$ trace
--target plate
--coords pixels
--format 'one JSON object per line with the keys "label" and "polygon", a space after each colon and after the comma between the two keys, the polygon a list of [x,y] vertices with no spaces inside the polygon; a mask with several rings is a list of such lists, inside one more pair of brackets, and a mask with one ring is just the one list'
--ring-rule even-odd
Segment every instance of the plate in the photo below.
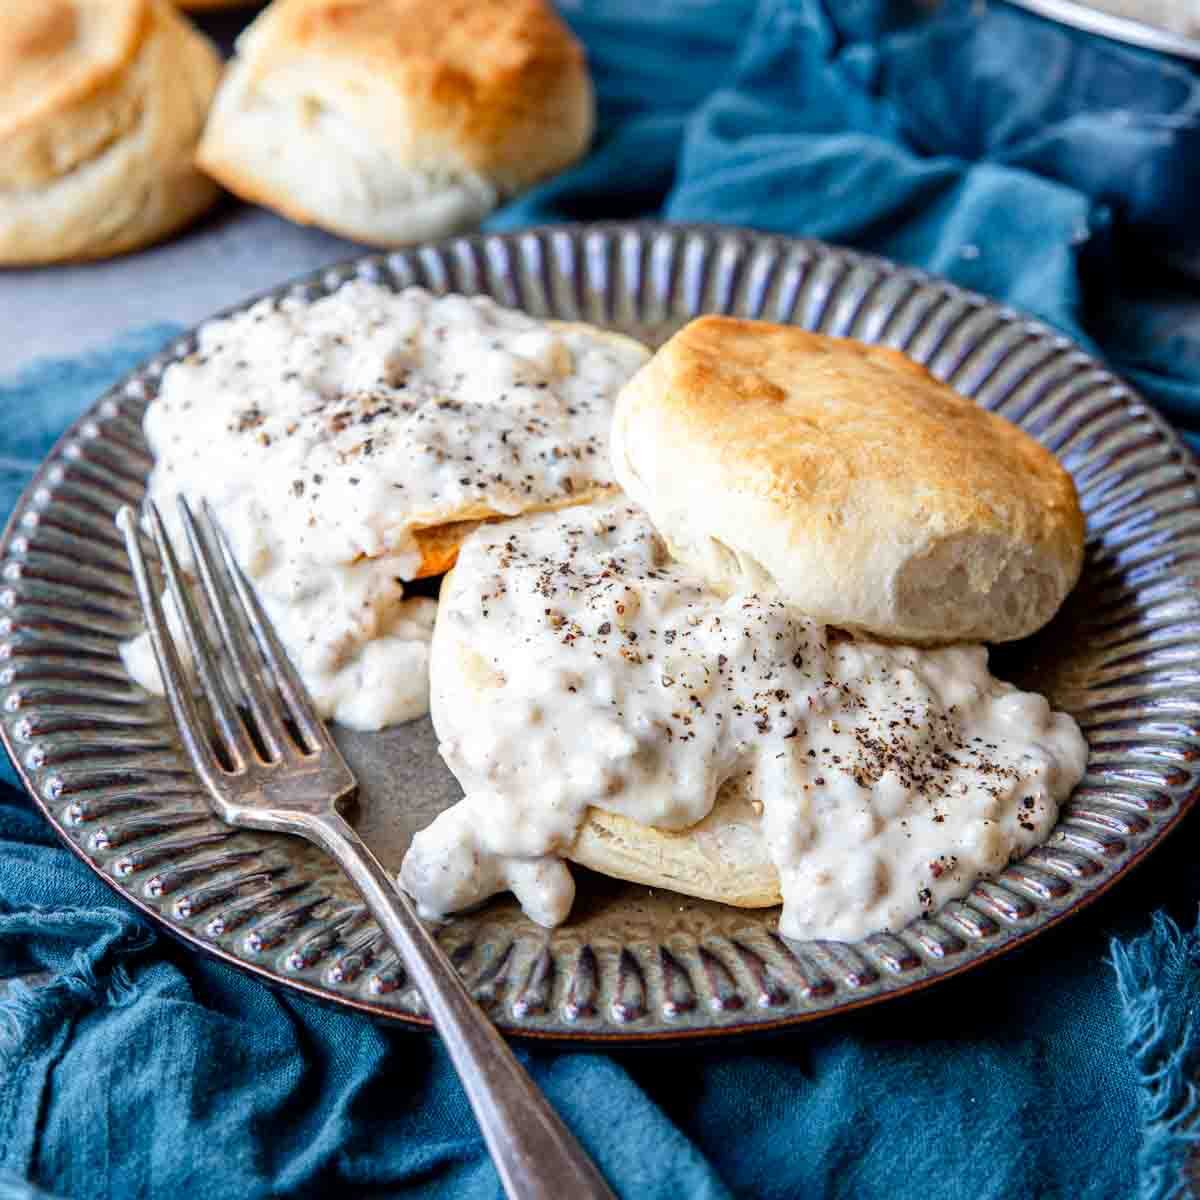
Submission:
{"label": "plate", "polygon": [[1136,6],[1128,0],[1099,0],[1090,4],[1084,0],[1008,0],[1013,4],[1055,21],[1112,39],[1192,60],[1200,60],[1200,38],[1146,18],[1145,14],[1129,15]]}
{"label": "plate", "polygon": [[[1194,797],[1200,748],[1200,508],[1192,459],[1163,421],[1100,364],[1043,325],[925,274],[826,245],[715,227],[617,223],[470,237],[349,262],[273,293],[319,298],[350,278],[488,295],[536,314],[598,323],[658,342],[699,312],[721,311],[787,322],[902,349],[964,393],[1014,420],[1059,454],[1076,479],[1089,525],[1084,580],[1044,633],[993,655],[996,672],[1048,696],[1079,719],[1091,746],[1089,769],[1046,844],[928,919],[854,945],[784,942],[776,932],[777,910],[744,911],[579,873],[579,896],[569,924],[550,932],[529,923],[508,898],[441,925],[437,935],[481,1002],[512,1033],[587,1040],[678,1038],[767,1029],[816,1018],[928,986],[1028,941],[1091,902],[1145,856],[1180,819]],[[330,859],[289,837],[228,829],[212,818],[163,705],[126,680],[117,645],[140,627],[133,585],[112,517],[120,503],[139,503],[150,463],[139,423],[166,365],[194,347],[187,334],[111,390],[61,439],[17,505],[0,548],[0,732],[27,786],[65,843],[124,898],[194,947],[285,987],[396,1022],[423,1023],[423,1005],[394,955]],[[424,721],[373,735],[338,733],[363,785],[357,824],[385,865],[397,869],[410,835],[460,794],[438,757],[431,725]]]}

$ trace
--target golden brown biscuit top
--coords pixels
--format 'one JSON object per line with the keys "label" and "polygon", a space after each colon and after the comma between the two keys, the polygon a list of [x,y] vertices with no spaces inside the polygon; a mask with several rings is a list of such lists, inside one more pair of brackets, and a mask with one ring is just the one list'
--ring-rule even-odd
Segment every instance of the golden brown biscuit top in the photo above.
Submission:
{"label": "golden brown biscuit top", "polygon": [[[564,81],[585,70],[583,50],[546,0],[279,0],[256,21],[253,43],[239,48],[250,79],[259,86],[272,75],[300,69],[313,78],[316,94],[338,106],[351,91],[370,99],[358,121],[387,110],[386,92],[420,107],[427,126],[450,138],[473,168],[487,171],[507,161],[513,128],[520,128],[526,114]],[[408,144],[411,134],[380,117],[374,135]]]}
{"label": "golden brown biscuit top", "polygon": [[[402,63],[438,71],[447,81],[455,76],[484,85],[511,72],[522,70],[537,61],[580,59],[582,52],[546,0],[285,0],[277,15],[273,41],[278,55],[289,57],[310,52],[352,58],[361,63],[375,61],[386,70]],[[269,70],[268,61],[258,65]]]}
{"label": "golden brown biscuit top", "polygon": [[[1009,421],[974,404],[898,351],[784,326],[710,315],[692,322],[659,352],[658,422],[683,434],[701,456],[724,463],[739,489],[785,507],[816,507],[854,495],[856,480],[871,481],[874,494],[881,484],[893,504],[908,508],[930,528],[958,526],[965,520],[1035,537],[1064,524],[1081,543],[1084,529],[1072,480],[1053,454]],[[824,515],[829,524],[839,521],[835,502]]]}
{"label": "golden brown biscuit top", "polygon": [[0,137],[9,136],[76,101],[100,87],[132,60],[145,29],[151,0],[7,0],[0,25]]}

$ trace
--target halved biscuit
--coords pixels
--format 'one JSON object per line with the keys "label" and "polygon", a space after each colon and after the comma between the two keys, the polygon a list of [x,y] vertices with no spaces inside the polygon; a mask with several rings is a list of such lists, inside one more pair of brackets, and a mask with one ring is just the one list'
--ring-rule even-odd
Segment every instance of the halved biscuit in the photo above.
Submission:
{"label": "halved biscuit", "polygon": [[[760,828],[759,808],[736,779],[723,785],[713,809],[703,820],[686,829],[676,831],[653,828],[634,821],[624,815],[594,807],[589,808],[573,842],[563,852],[565,857],[608,876],[745,908],[769,907],[781,902],[778,874],[770,860]],[[454,621],[438,620],[430,653],[431,712],[436,728],[444,730],[461,727],[461,713],[476,707],[483,710],[496,703],[496,693],[506,682],[482,655],[458,639]],[[451,585],[451,573],[442,586]]]}

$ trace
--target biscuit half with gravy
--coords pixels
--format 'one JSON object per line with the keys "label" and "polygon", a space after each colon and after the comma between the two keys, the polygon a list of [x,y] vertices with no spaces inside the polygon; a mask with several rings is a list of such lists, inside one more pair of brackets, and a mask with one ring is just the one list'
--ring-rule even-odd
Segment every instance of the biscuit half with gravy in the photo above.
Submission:
{"label": "biscuit half with gravy", "polygon": [[473,532],[444,583],[431,650],[433,716],[444,756],[467,795],[414,839],[400,878],[428,912],[445,912],[509,886],[535,921],[562,921],[573,894],[560,860],[567,858],[611,876],[749,908],[784,902],[781,930],[791,936],[849,938],[905,924],[1043,839],[1086,763],[1087,745],[1070,717],[988,675],[983,647],[945,643],[1011,640],[1045,625],[1079,577],[1084,528],[1072,480],[1050,453],[1008,421],[979,409],[899,353],[768,324],[714,317],[697,320],[671,339],[619,393],[611,438],[615,473],[630,498]]}
{"label": "biscuit half with gravy", "polygon": [[197,158],[202,167],[237,195],[278,210],[299,223],[313,224],[363,242],[392,247],[473,227],[501,201],[564,168],[584,152],[593,128],[593,97],[582,49],[546,0],[275,0],[244,33],[215,103]]}
{"label": "biscuit half with gravy", "polygon": [[[154,463],[147,491],[177,533],[176,494],[211,505],[322,714],[357,728],[373,729],[418,715],[425,710],[427,644],[432,625],[432,600],[405,595],[408,582],[448,570],[463,539],[485,522],[578,504],[613,490],[608,438],[616,392],[650,356],[638,341],[581,324],[544,322],[483,297],[437,296],[415,287],[398,292],[359,278],[318,300],[265,301],[201,328],[194,353],[169,367],[143,421]],[[162,687],[144,635],[124,650],[129,674],[151,691]]]}
{"label": "biscuit half with gravy", "polygon": [[[560,509],[588,503],[617,489],[609,476],[610,460],[604,460],[595,472],[565,484],[557,495],[530,498],[513,512],[490,499],[460,504],[449,510],[426,512],[412,518],[412,536],[420,554],[420,561],[412,577],[422,579],[443,575],[452,568],[463,541],[482,525],[505,520],[515,515]],[[581,322],[546,321],[545,328],[550,334],[609,351],[618,371],[630,370],[650,354],[642,344],[627,336]],[[563,448],[569,457],[579,453],[568,424]],[[605,388],[597,398],[615,400],[615,393]]]}
{"label": "biscuit half with gravy", "polygon": [[27,265],[104,257],[129,251],[160,239],[193,220],[216,200],[218,188],[193,165],[193,156],[222,67],[215,48],[164,0],[9,0],[0,23],[0,266]]}
{"label": "biscuit half with gravy", "polygon": [[[564,856],[599,874],[744,908],[769,907],[780,903],[779,878],[767,851],[760,825],[761,807],[735,779],[723,785],[710,815],[685,830],[658,829],[637,822],[620,813],[591,806]],[[486,659],[462,639],[462,627],[447,619],[436,624],[430,653],[431,710],[436,728],[449,732],[460,725],[455,714],[504,703],[505,679],[490,667]],[[452,571],[442,583],[447,590],[454,590]]]}
{"label": "biscuit half with gravy", "polygon": [[234,538],[244,522],[293,530],[293,541],[324,562],[387,558],[404,581],[443,573],[452,564],[460,542],[482,521],[582,503],[614,487],[607,441],[616,393],[650,355],[632,338],[579,323],[543,322],[482,297],[436,296],[416,288],[397,293],[362,280],[314,302],[267,302],[203,328],[197,353],[169,367],[144,424],[154,459],[149,494],[168,502],[175,491],[231,509],[241,500],[254,508],[253,516],[226,514]]}
{"label": "biscuit half with gravy", "polygon": [[898,929],[1044,840],[1086,764],[1087,744],[1070,716],[990,675],[984,646],[918,647],[858,638],[813,620],[776,597],[750,592],[724,594],[673,558],[643,511],[618,495],[583,507],[529,516],[472,532],[441,589],[431,651],[431,710],[441,755],[464,789],[464,797],[415,835],[401,867],[400,881],[428,915],[444,915],[510,889],[532,920],[549,927],[567,919],[575,893],[566,859],[620,878],[745,907],[783,903],[779,929],[788,936],[855,940],[879,929]]}
{"label": "biscuit half with gravy", "polygon": [[625,492],[647,511],[675,555],[723,590],[769,590],[815,620],[914,645],[976,640],[999,642],[1028,636],[1049,621],[1078,579],[1083,561],[1083,520],[1072,479],[1050,451],[1004,418],[978,407],[900,352],[789,327],[719,316],[697,318],[668,341],[620,394],[612,432],[614,473]]}

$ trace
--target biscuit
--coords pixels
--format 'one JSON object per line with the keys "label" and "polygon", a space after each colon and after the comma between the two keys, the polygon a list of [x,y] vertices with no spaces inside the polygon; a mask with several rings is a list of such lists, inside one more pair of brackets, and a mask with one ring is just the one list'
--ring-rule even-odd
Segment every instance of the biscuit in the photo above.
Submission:
{"label": "biscuit", "polygon": [[696,825],[681,831],[665,830],[643,825],[617,813],[591,807],[574,841],[564,854],[574,862],[608,876],[743,908],[769,907],[781,903],[780,881],[761,830],[759,811],[732,781],[721,790],[711,813]]}
{"label": "biscuit", "polygon": [[474,225],[504,199],[565,167],[584,152],[593,128],[593,96],[582,49],[545,0],[276,0],[243,34],[213,109],[197,158],[201,166],[233,192],[305,224],[313,224],[361,242],[391,246],[443,235]]}
{"label": "biscuit", "polygon": [[164,0],[12,0],[0,31],[0,265],[15,266],[104,257],[136,249],[170,234],[205,211],[219,195],[214,183],[194,168],[192,159],[222,67],[215,48]]}
{"label": "biscuit", "polygon": [[922,645],[967,640],[1005,641],[1029,635],[1049,621],[1080,576],[1085,528],[1072,479],[1050,451],[1001,416],[983,410],[897,351],[760,322],[711,315],[693,321],[665,344],[619,393],[611,438],[615,479],[646,510],[673,553],[719,590],[773,593],[816,621],[892,640]]}
{"label": "biscuit", "polygon": [[[572,843],[562,853],[574,862],[608,876],[746,908],[767,907],[780,903],[779,879],[760,828],[758,807],[734,779],[723,787],[710,814],[690,828],[676,831],[646,826],[621,814],[590,806]],[[463,641],[461,624],[443,616],[440,606],[430,652],[431,713],[435,727],[443,737],[461,726],[462,714],[476,710],[485,711],[503,702],[498,694],[506,683],[487,660]],[[442,581],[443,590],[453,589],[453,572]]]}

